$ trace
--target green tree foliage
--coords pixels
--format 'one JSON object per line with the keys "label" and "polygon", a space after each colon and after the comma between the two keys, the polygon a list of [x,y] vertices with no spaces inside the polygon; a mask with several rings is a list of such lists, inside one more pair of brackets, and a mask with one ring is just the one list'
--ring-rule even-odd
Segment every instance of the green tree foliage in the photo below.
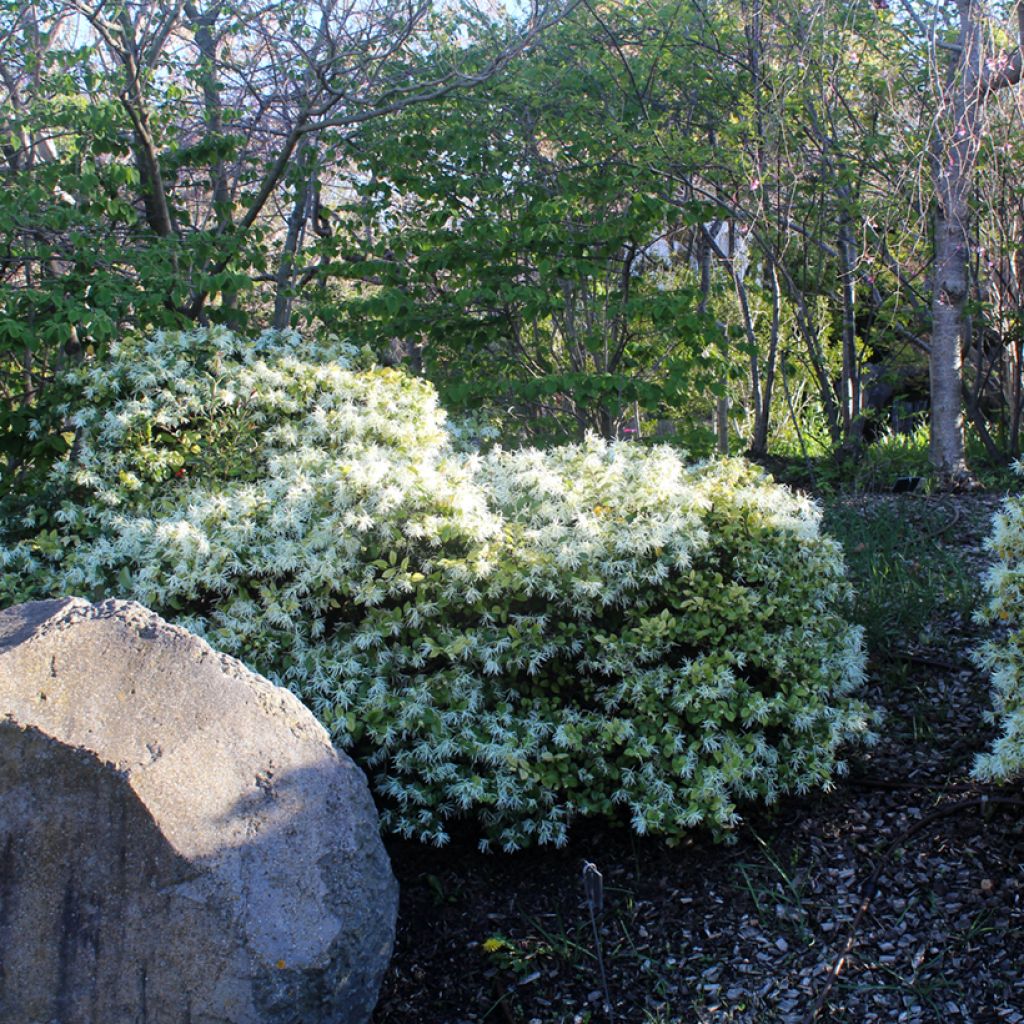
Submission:
{"label": "green tree foliage", "polygon": [[[866,362],[921,334],[920,311],[908,306],[902,270],[908,235],[920,226],[883,214],[906,156],[898,150],[906,46],[886,15],[873,5],[707,5],[692,3],[588,6],[547,34],[534,53],[486,90],[378,123],[360,138],[347,236],[317,246],[333,270],[363,289],[360,298],[340,303],[346,325],[381,350],[392,336],[413,340],[405,359],[436,381],[447,401],[461,408],[486,399],[538,437],[597,429],[608,436],[662,421],[707,426],[715,400],[729,396],[742,419],[745,443],[764,452],[771,428],[791,414],[780,409],[779,371],[793,391],[811,388],[833,444],[858,439],[864,428]],[[332,324],[336,306],[321,311]]]}
{"label": "green tree foliage", "polygon": [[0,13],[5,28],[1,55],[9,80],[9,104],[3,115],[5,164],[0,202],[0,383],[5,401],[0,409],[0,446],[10,475],[23,473],[65,451],[71,439],[48,418],[49,406],[63,397],[63,373],[88,353],[102,353],[129,321],[163,326],[183,323],[173,308],[172,266],[149,237],[131,200],[141,186],[137,169],[132,165],[127,114],[91,67],[90,49],[52,35],[19,4],[5,4]]}
{"label": "green tree foliage", "polygon": [[[644,19],[653,9],[624,8],[613,32],[632,34],[647,47],[624,69],[617,37],[583,13],[548,34],[533,54],[485,91],[464,94],[440,109],[422,108],[379,122],[361,136],[355,158],[357,199],[348,206],[350,231],[340,245],[340,272],[361,287],[359,297],[344,303],[345,328],[376,346],[393,335],[417,343],[412,356],[455,410],[487,405],[511,412],[528,435],[539,438],[578,436],[591,429],[611,438],[652,418],[670,414],[717,382],[721,330],[698,310],[700,300],[693,280],[671,259],[681,233],[708,214],[701,202],[679,200],[653,162],[661,123],[678,115],[678,105],[654,112],[653,96],[679,95],[696,70],[663,60],[658,48],[667,30]],[[637,77],[646,83],[646,92],[636,92]]]}
{"label": "green tree foliage", "polygon": [[363,10],[331,0],[280,5],[269,0],[199,0],[169,5],[150,0],[106,0],[85,6],[65,0],[0,0],[0,393],[5,399],[0,414],[0,493],[42,478],[50,461],[69,445],[69,425],[56,419],[65,369],[85,357],[102,361],[112,340],[124,333],[207,323],[244,324],[269,317],[286,324],[297,283],[296,258],[322,184],[358,127],[390,112],[444,97],[487,80],[561,12],[557,6],[535,5],[503,37],[503,48],[434,46],[474,15],[383,0]]}
{"label": "green tree foliage", "polygon": [[[67,424],[53,420],[64,370],[84,356],[100,358],[118,333],[205,323],[285,327],[293,321],[320,322],[400,358],[433,380],[455,409],[484,405],[507,433],[555,440],[593,429],[608,437],[670,431],[701,447],[716,408],[719,446],[740,443],[760,453],[821,426],[831,449],[854,450],[866,434],[879,384],[910,397],[927,370],[937,289],[932,283],[931,185],[960,130],[942,120],[970,77],[966,64],[947,81],[943,71],[963,29],[942,5],[909,0],[896,10],[875,2],[654,0],[541,7],[520,18],[383,0],[361,15],[334,0],[280,6],[268,0],[106,0],[87,8],[63,0],[1,1],[0,6],[0,174],[0,371],[3,484],[46,467],[72,441]],[[1014,268],[1013,89],[1021,62],[1014,29],[975,3],[968,5],[973,75],[983,76],[989,139],[977,105],[959,220],[970,226],[961,329],[945,353],[962,356],[965,412],[991,458],[1019,450],[1024,370],[1018,351],[1021,284]]]}

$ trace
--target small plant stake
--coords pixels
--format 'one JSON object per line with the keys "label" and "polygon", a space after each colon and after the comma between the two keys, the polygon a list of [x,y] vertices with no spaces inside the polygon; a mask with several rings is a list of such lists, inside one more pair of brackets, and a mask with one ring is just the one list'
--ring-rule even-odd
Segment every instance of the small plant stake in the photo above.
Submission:
{"label": "small plant stake", "polygon": [[594,863],[585,861],[582,870],[582,879],[593,931],[596,955],[605,1002],[605,1009],[609,1021],[614,1021],[615,1017],[603,959],[603,954],[597,918],[604,912],[603,877]]}

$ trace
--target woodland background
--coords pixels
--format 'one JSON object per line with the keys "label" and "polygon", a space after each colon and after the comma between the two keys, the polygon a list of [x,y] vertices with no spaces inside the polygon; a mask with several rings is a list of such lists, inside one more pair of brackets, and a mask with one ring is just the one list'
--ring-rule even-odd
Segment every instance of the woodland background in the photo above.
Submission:
{"label": "woodland background", "polygon": [[430,379],[473,439],[550,443],[584,435],[675,440],[697,456],[717,450],[792,457],[827,476],[827,459],[862,459],[874,442],[909,455],[900,472],[924,466],[926,432],[939,483],[963,484],[975,472],[1013,460],[1021,451],[1024,185],[1018,175],[1022,151],[1018,8],[1011,5],[872,0],[625,0],[502,10],[395,0],[2,1],[0,13],[0,443],[6,463],[0,482],[21,491],[75,442],[60,414],[63,369],[84,359],[100,360],[118,336],[213,322],[248,331],[290,327],[342,336]]}

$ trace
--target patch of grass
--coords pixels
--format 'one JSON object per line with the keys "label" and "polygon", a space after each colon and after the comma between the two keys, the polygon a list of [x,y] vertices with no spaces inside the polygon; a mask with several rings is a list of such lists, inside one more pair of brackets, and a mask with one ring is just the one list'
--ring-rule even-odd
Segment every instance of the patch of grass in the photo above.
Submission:
{"label": "patch of grass", "polygon": [[742,878],[741,888],[748,894],[762,923],[769,928],[774,923],[788,930],[791,940],[808,945],[813,941],[805,899],[804,887],[806,880],[802,876],[795,858],[787,871],[767,841],[751,829],[751,834],[761,849],[763,862],[738,862],[737,869]]}
{"label": "patch of grass", "polygon": [[[610,885],[605,891],[606,902],[598,923],[607,979],[602,981],[598,948],[585,904],[532,913],[515,906],[514,918],[479,944],[482,954],[494,974],[496,999],[488,1010],[487,1021],[513,1021],[520,1024],[539,1019],[544,1024],[623,1024],[643,1018],[644,1022],[670,1024],[691,1020],[696,1024],[707,1019],[701,1012],[709,996],[700,985],[708,970],[721,968],[721,960],[709,951],[691,947],[690,940],[681,941],[671,930],[661,931],[661,908],[649,900],[638,902],[632,889]],[[771,869],[755,857],[757,873]],[[601,996],[602,988],[615,1007],[611,1010]],[[731,1016],[713,1015],[714,1022],[733,1020]],[[771,910],[781,897],[772,895]],[[718,1013],[717,1002],[708,1012]]]}
{"label": "patch of grass", "polygon": [[911,498],[900,501],[873,502],[869,505],[835,500],[826,506],[825,529],[843,544],[847,561],[856,590],[853,618],[865,628],[869,650],[876,653],[919,642],[926,627],[941,615],[955,613],[965,622],[976,605],[978,586],[974,570],[965,564],[962,551],[945,544],[946,527],[955,532],[959,524],[948,527],[953,515],[947,506],[933,506],[928,502]]}
{"label": "patch of grass", "polygon": [[921,423],[913,432],[901,433],[887,429],[871,444],[864,449],[863,456],[856,465],[854,475],[854,489],[865,491],[891,491],[900,479],[921,478],[926,486],[932,474],[929,458],[929,432],[927,424]]}
{"label": "patch of grass", "polygon": [[[529,996],[531,987],[539,983],[547,987],[551,1021],[584,1022],[591,1020],[591,1010],[579,1004],[579,990],[602,988],[600,968],[601,960],[586,912],[582,911],[570,922],[558,911],[543,915],[550,920],[524,913],[519,916],[514,935],[494,933],[480,945],[484,953],[505,979],[501,996],[492,1009],[500,1009],[502,1017],[525,1021],[527,1016],[519,1005],[521,998]],[[625,915],[616,911],[604,924],[602,931],[610,945],[604,954],[611,960],[642,960],[623,922]],[[558,978],[567,980],[566,991],[559,991]],[[606,1007],[600,1014],[601,1019],[608,1019]]]}
{"label": "patch of grass", "polygon": [[[887,429],[863,450],[861,459],[854,464],[850,491],[891,491],[900,479],[921,478],[920,490],[925,493],[931,490],[934,479],[929,453],[930,439],[928,424],[923,418],[912,432],[898,432]],[[979,481],[986,489],[1012,485],[1013,475],[1006,465],[993,465],[990,457],[976,432],[969,425],[965,433],[966,458]]]}

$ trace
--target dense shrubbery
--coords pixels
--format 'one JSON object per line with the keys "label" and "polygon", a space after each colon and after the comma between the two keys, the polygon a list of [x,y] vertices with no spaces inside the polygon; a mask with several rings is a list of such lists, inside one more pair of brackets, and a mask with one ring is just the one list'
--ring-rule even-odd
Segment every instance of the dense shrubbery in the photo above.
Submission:
{"label": "dense shrubbery", "polygon": [[531,842],[562,842],[574,816],[628,816],[637,831],[673,835],[700,823],[722,832],[737,820],[736,804],[829,784],[842,742],[867,735],[871,714],[853,694],[863,676],[860,634],[841,617],[849,592],[839,545],[819,533],[817,510],[738,460],[686,467],[673,449],[588,441],[579,446],[474,455],[455,452],[429,385],[392,370],[358,369],[358,354],[340,344],[310,345],[291,335],[243,342],[223,332],[197,332],[123,344],[109,364],[83,370],[75,459],[57,467],[47,508],[31,511],[13,526],[31,538],[0,549],[7,599],[26,597],[11,582],[28,574],[36,591],[130,596],[188,626],[302,695],[338,740],[361,757],[381,799],[388,829],[440,843],[451,818],[475,817],[485,840],[509,849]]}
{"label": "dense shrubbery", "polygon": [[[990,624],[1005,624],[1006,628],[981,646],[974,655],[978,664],[991,673],[994,709],[992,717],[1002,730],[990,752],[977,757],[974,774],[985,780],[1006,780],[1024,774],[1024,496],[1018,495],[1007,498],[995,520],[987,545],[997,558],[983,582],[990,601],[979,614],[979,619]],[[1024,469],[1019,463],[1015,468],[1021,474]]]}

